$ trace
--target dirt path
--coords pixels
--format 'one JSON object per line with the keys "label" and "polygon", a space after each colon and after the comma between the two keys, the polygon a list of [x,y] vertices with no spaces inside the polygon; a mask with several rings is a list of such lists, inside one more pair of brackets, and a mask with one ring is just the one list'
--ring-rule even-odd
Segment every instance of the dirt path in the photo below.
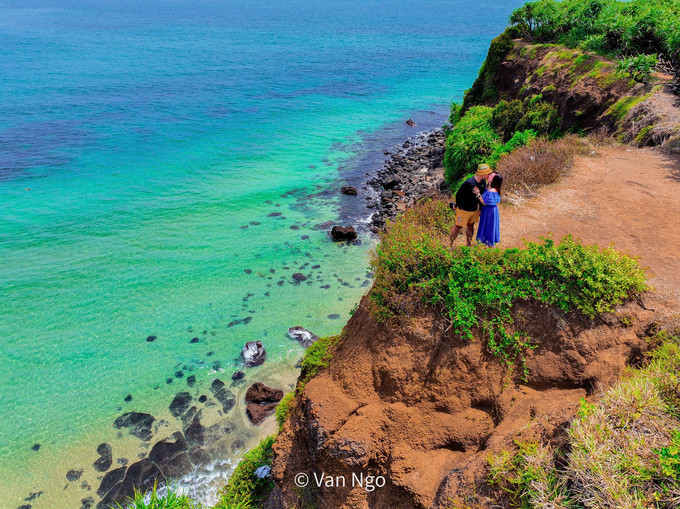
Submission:
{"label": "dirt path", "polygon": [[501,229],[502,247],[521,245],[522,239],[533,240],[551,234],[557,240],[569,233],[588,244],[611,245],[619,250],[639,257],[642,265],[648,270],[650,281],[656,290],[653,299],[669,309],[679,311],[677,306],[680,301],[680,158],[667,155],[652,149],[638,149],[625,147],[598,147],[596,157],[578,157],[568,176],[558,183],[543,189],[538,197],[514,206],[506,205],[501,208]]}

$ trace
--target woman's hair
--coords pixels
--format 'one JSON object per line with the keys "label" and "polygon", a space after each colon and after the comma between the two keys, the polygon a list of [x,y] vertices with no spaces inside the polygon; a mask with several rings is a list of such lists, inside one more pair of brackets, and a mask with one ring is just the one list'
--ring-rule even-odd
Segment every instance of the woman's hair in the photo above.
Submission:
{"label": "woman's hair", "polygon": [[492,180],[489,187],[496,189],[500,196],[503,179],[503,178],[501,174],[496,173],[492,179]]}

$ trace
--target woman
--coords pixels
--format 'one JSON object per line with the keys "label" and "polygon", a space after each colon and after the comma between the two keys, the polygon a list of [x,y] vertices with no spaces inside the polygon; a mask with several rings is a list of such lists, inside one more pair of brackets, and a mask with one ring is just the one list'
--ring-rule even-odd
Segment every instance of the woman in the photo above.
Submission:
{"label": "woman", "polygon": [[482,194],[476,189],[476,195],[483,206],[481,210],[477,235],[477,241],[491,247],[500,242],[500,233],[498,204],[501,199],[500,194],[503,178],[500,174],[494,173],[490,180],[490,184],[487,190]]}

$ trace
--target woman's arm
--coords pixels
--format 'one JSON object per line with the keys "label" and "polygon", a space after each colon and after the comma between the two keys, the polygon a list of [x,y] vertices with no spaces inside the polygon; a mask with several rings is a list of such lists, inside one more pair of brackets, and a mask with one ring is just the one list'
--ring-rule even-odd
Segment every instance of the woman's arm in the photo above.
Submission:
{"label": "woman's arm", "polygon": [[482,205],[485,205],[485,203],[480,192],[478,188],[475,187],[474,192],[478,199]]}

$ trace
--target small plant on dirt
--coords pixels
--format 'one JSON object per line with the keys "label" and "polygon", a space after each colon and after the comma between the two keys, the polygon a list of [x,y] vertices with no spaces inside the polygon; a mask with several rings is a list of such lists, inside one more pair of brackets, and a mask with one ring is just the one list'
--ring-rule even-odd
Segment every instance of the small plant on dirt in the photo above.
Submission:
{"label": "small plant on dirt", "polygon": [[652,72],[656,66],[658,60],[657,55],[638,55],[631,57],[625,58],[619,61],[618,66],[618,70],[626,73],[634,80],[638,82],[648,82]]}
{"label": "small plant on dirt", "polygon": [[332,348],[339,340],[341,336],[327,336],[321,338],[308,347],[301,362],[301,373],[296,391],[300,392],[306,383],[318,373],[323,368],[329,365],[332,355]]}
{"label": "small plant on dirt", "polygon": [[282,399],[277,406],[275,414],[276,421],[278,425],[278,431],[281,432],[286,421],[290,415],[295,396],[295,392],[288,392]]}

